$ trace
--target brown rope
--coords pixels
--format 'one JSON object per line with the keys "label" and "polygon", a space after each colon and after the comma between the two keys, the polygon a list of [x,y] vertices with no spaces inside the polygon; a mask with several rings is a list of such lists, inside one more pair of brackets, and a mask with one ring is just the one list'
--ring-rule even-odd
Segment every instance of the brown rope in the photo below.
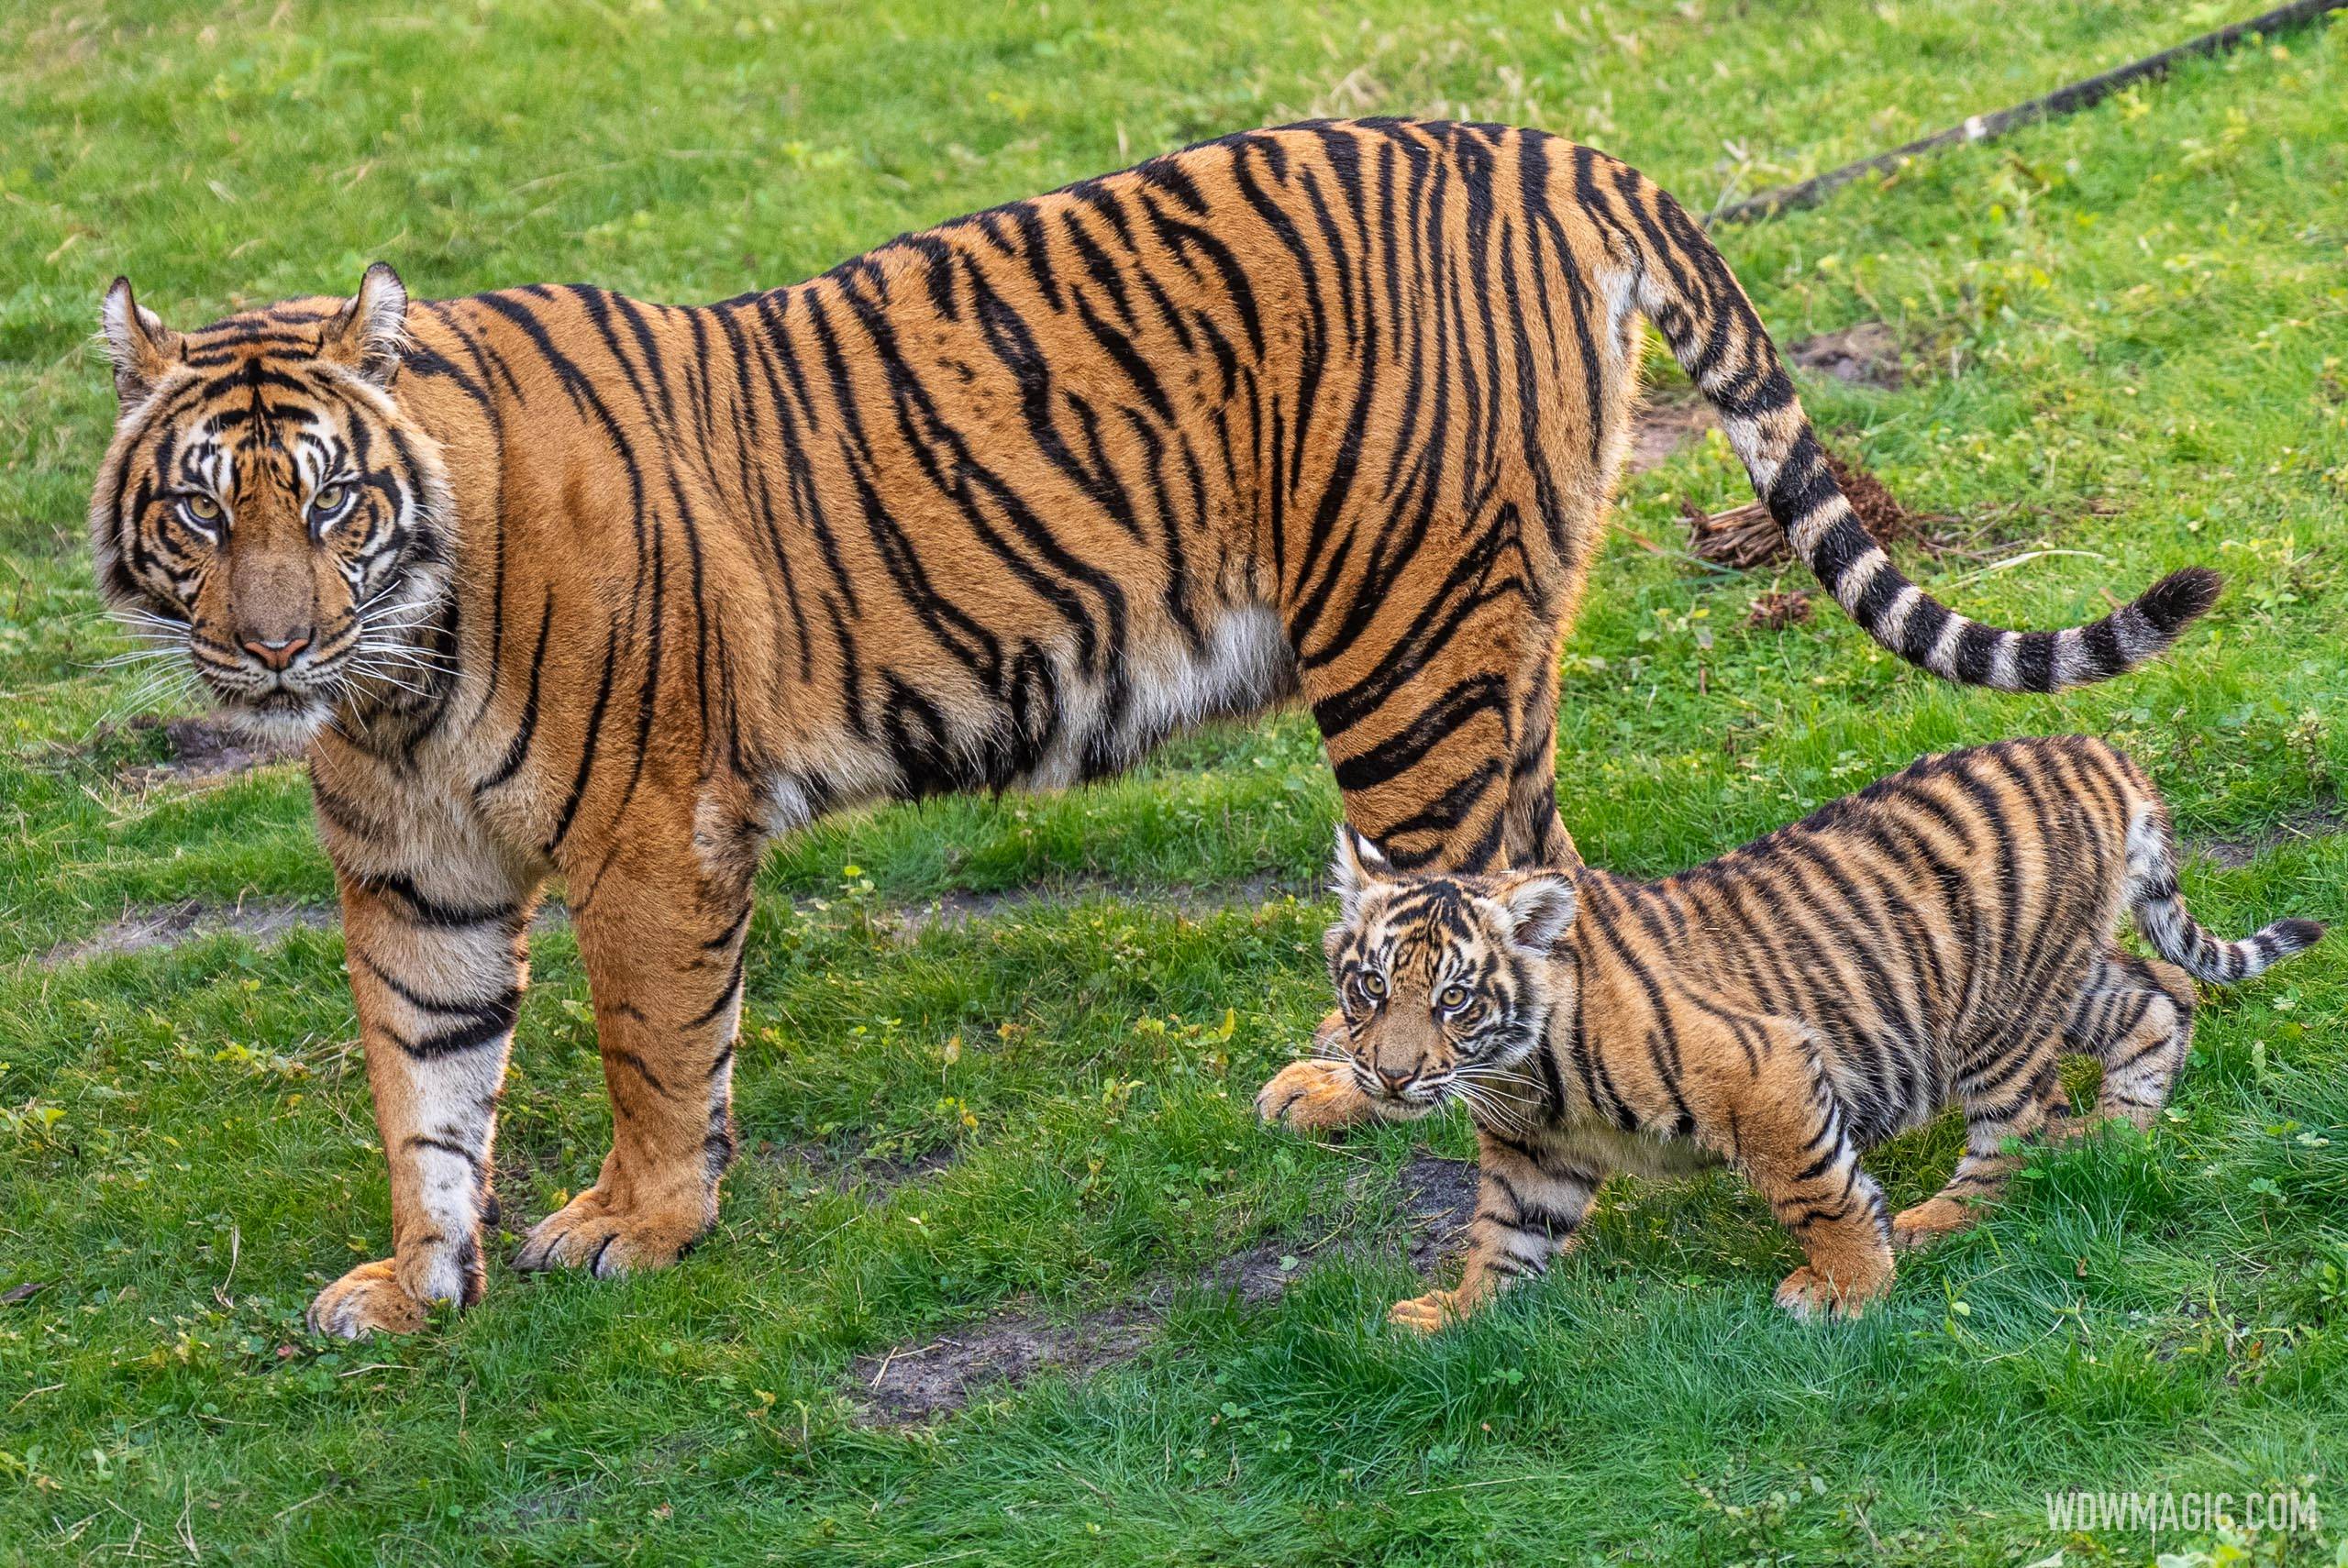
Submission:
{"label": "brown rope", "polygon": [[1823,195],[1869,173],[1894,171],[1922,152],[1955,144],[1992,139],[2020,127],[2079,111],[2133,83],[2163,76],[2180,60],[2221,54],[2253,36],[2269,36],[2310,22],[2330,12],[2348,7],[2348,0],[2297,0],[2253,18],[2237,23],[2018,105],[1982,116],[1869,159],[1851,163],[1797,183],[1774,189],[1716,209],[1707,221],[1711,225],[1744,222],[1813,204]]}

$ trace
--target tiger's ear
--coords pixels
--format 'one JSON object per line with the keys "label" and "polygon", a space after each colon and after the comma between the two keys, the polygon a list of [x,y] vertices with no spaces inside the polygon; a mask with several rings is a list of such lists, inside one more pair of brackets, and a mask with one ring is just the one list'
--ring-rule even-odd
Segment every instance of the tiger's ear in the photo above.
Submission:
{"label": "tiger's ear", "polygon": [[1545,956],[1570,927],[1578,912],[1578,889],[1570,877],[1552,872],[1533,872],[1507,876],[1491,900],[1512,919],[1512,944]]}
{"label": "tiger's ear", "polygon": [[137,304],[128,279],[117,276],[104,295],[101,315],[103,335],[113,370],[119,402],[125,408],[144,396],[161,377],[178,352],[182,339],[153,313]]}
{"label": "tiger's ear", "polygon": [[1332,867],[1332,885],[1339,899],[1345,920],[1356,919],[1361,896],[1372,886],[1390,880],[1390,865],[1372,843],[1351,828],[1349,823],[1340,822],[1336,831],[1335,851]]}
{"label": "tiger's ear", "polygon": [[411,341],[406,324],[408,294],[393,268],[379,260],[367,269],[356,295],[323,330],[320,357],[344,364],[377,386],[389,387],[400,366],[402,351]]}

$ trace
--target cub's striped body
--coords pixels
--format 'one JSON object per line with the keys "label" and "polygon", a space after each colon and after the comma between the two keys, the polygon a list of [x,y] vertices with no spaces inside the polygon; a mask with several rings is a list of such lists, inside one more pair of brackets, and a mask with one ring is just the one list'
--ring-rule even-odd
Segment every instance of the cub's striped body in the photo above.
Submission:
{"label": "cub's striped body", "polygon": [[664,1263],[710,1223],[731,1142],[728,1090],[752,871],[761,842],[837,805],[955,790],[1054,786],[1115,771],[1176,728],[1301,695],[1320,723],[1351,818],[1412,867],[1572,863],[1554,801],[1555,666],[1625,444],[1643,311],[1657,319],[1805,557],[1873,635],[1951,679],[2028,690],[2108,676],[2154,652],[2209,601],[2214,579],[2182,573],[2091,628],[2020,635],[1975,626],[1920,595],[1867,540],[1831,480],[1775,352],[1719,256],[1671,199],[1620,163],[1534,131],[1390,122],[1312,125],[1235,137],[895,241],[802,285],[691,309],[647,304],[594,288],[534,286],[413,305],[389,269],[371,269],[357,300],[300,300],[178,335],[116,287],[105,317],[123,413],[92,502],[101,584],[167,646],[183,645],[225,703],[315,740],[311,765],[325,839],[340,876],[360,1022],[393,1176],[394,1259],[360,1269],[320,1297],[318,1320],[338,1332],[415,1324],[424,1302],[476,1296],[496,1091],[522,986],[521,931],[545,878],[563,877],[592,980],[615,1118],[615,1148],[596,1186],[535,1229],[518,1261],[610,1270]]}
{"label": "cub's striped body", "polygon": [[[2176,892],[2175,845],[2165,807],[2136,765],[2099,740],[2023,740],[1933,756],[1718,860],[1657,882],[1638,883],[1600,871],[1399,876],[1342,829],[1336,876],[1346,914],[1328,940],[1345,1023],[1344,1064],[1361,1094],[1407,1115],[1455,1096],[1469,1104],[1479,1129],[1484,1179],[1461,1286],[1399,1305],[1396,1320],[1424,1330],[1468,1310],[1569,1242],[1597,1187],[1611,1169],[1661,1175],[1726,1160],[1742,1167],[1809,1254],[1778,1293],[1791,1311],[1853,1312],[1890,1283],[1893,1251],[1966,1225],[2015,1165],[2006,1142],[2052,1131],[2061,1116],[2058,1055],[2089,1055],[2104,1066],[2099,1113],[2149,1124],[2189,1046],[2196,978],[2222,983],[2250,977],[2322,935],[2315,922],[2287,920],[2231,944],[2193,922]],[[1940,1194],[1892,1218],[1856,1155],[1954,1103],[1965,1109],[1966,1150]],[[1320,1082],[1294,1069],[1266,1090],[1268,1111]],[[2115,939],[2130,914],[2160,959],[2132,957]]]}

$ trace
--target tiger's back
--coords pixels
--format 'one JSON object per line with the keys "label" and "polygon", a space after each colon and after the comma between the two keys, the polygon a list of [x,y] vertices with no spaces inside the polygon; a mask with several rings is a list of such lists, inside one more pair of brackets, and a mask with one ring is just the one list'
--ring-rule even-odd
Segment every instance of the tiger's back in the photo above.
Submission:
{"label": "tiger's back", "polygon": [[[543,502],[505,511],[493,570],[502,618],[470,628],[463,667],[503,677],[478,713],[488,748],[516,730],[545,614],[590,652],[568,685],[613,685],[608,715],[658,711],[663,738],[739,774],[765,827],[784,830],[836,804],[974,788],[1050,787],[1117,771],[1176,728],[1306,696],[1361,816],[1410,857],[1566,855],[1547,789],[1556,641],[1578,595],[1635,391],[1635,315],[1623,287],[1601,300],[1590,280],[1619,268],[1546,160],[1551,138],[1487,127],[1312,127],[1235,138],[896,240],[803,285],[687,310],[647,305],[594,289],[536,287],[418,306],[408,370],[442,420],[529,433],[498,444],[505,486]],[[583,737],[545,745],[548,783],[564,785]],[[623,454],[626,483],[589,485]]]}

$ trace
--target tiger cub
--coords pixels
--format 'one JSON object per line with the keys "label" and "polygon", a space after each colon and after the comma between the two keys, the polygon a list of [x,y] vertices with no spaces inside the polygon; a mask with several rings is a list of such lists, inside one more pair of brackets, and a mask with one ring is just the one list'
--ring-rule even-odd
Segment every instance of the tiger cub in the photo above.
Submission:
{"label": "tiger cub", "polygon": [[[1894,1253],[1966,1226],[2017,1165],[2008,1141],[2063,1129],[2057,1056],[2088,1055],[2104,1065],[2098,1114],[2149,1124],[2189,1045],[2196,979],[2236,982],[2318,941],[2322,925],[2287,919],[2231,944],[2198,926],[2180,900],[2170,817],[2144,772],[2101,740],[2028,739],[1932,756],[1717,860],[1651,883],[1591,869],[1474,875],[1401,875],[1350,827],[1340,827],[1335,875],[1343,911],[1325,944],[1344,1019],[1344,1062],[1362,1093],[1405,1118],[1456,1099],[1468,1105],[1480,1140],[1481,1187],[1461,1285],[1397,1304],[1391,1320],[1425,1332],[1469,1312],[1570,1244],[1595,1190],[1611,1170],[1665,1176],[1726,1162],[1741,1168],[1808,1255],[1775,1296],[1795,1316],[1855,1315],[1891,1283]],[[1937,1195],[1892,1217],[1856,1155],[1955,1103],[1964,1107],[1967,1141],[1953,1177]],[[2160,958],[2132,957],[2115,940],[2124,911]]]}

